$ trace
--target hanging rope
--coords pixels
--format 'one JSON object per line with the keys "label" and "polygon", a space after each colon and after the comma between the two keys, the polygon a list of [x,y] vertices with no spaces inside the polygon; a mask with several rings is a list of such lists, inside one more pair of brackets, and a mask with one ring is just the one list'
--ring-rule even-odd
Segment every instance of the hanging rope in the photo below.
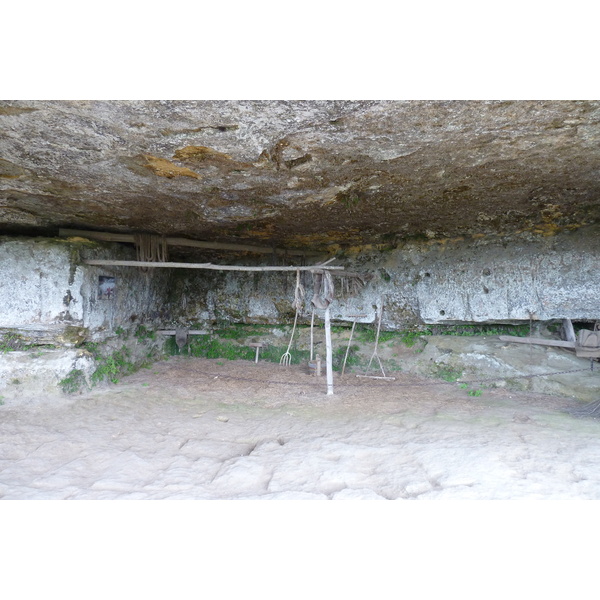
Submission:
{"label": "hanging rope", "polygon": [[302,310],[304,306],[305,290],[300,280],[300,271],[296,271],[296,276],[295,297],[293,302],[292,307],[296,308],[297,312]]}
{"label": "hanging rope", "polygon": [[134,241],[136,248],[137,261],[146,262],[168,262],[168,249],[166,240],[163,236],[159,236],[150,234],[134,234]]}

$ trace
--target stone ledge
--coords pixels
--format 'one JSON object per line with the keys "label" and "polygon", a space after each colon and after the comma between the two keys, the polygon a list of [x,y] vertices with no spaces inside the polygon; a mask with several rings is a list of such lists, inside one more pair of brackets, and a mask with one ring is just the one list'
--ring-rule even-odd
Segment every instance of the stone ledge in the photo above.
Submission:
{"label": "stone ledge", "polygon": [[[77,325],[64,323],[48,324],[27,324],[11,326],[0,326],[0,341],[7,341],[8,338],[18,336],[18,346],[43,345],[49,345],[65,347],[69,348],[78,346],[87,339],[89,332],[88,328]],[[18,347],[13,350],[19,350],[24,348]]]}
{"label": "stone ledge", "polygon": [[0,364],[0,395],[5,403],[33,402],[64,395],[59,382],[65,378],[75,369],[80,370],[87,379],[95,368],[94,359],[89,353],[81,349],[52,349],[50,350],[8,352],[1,355]]}

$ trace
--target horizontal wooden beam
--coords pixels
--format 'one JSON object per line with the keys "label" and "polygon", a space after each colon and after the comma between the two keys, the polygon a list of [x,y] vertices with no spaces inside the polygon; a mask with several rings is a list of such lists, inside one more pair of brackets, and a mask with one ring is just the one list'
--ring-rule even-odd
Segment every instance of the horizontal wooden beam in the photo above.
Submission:
{"label": "horizontal wooden beam", "polygon": [[317,272],[327,270],[343,270],[344,266],[331,266],[326,264],[309,266],[246,266],[224,265],[216,265],[209,263],[197,263],[163,262],[132,261],[114,260],[98,260],[87,260],[83,263],[94,266],[127,266],[157,268],[178,268],[201,269],[220,270],[243,271],[310,271]]}
{"label": "horizontal wooden beam", "polygon": [[501,341],[508,342],[528,344],[549,346],[569,348],[575,348],[577,344],[573,341],[554,340],[541,338],[518,337],[514,336],[506,336],[502,335],[498,337]]}
{"label": "horizontal wooden beam", "polygon": [[[210,333],[209,331],[201,330],[188,330],[186,333],[189,335],[209,335]],[[166,336],[176,335],[176,330],[156,330],[156,334],[157,333],[161,335],[168,335]]]}
{"label": "horizontal wooden beam", "polygon": [[[318,252],[293,249],[272,248],[268,247],[241,244],[201,241],[178,237],[165,237],[166,245],[218,250],[236,251],[269,254],[274,254],[300,256],[322,256],[324,252]],[[59,237],[82,237],[100,241],[130,243],[134,243],[136,237],[132,234],[124,234],[68,229],[59,229]]]}

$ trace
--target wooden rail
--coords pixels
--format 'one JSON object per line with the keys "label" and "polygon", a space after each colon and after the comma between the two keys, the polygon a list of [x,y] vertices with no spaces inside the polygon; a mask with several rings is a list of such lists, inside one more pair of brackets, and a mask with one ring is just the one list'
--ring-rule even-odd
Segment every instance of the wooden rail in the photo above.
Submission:
{"label": "wooden rail", "polygon": [[[300,256],[321,256],[327,253],[294,249],[273,248],[241,244],[201,241],[178,237],[165,237],[166,245],[219,250],[223,250],[270,254],[276,253],[281,255]],[[131,243],[135,243],[135,238],[133,234],[125,234],[69,229],[61,229],[59,231],[59,237],[82,237],[102,241],[112,242]]]}
{"label": "wooden rail", "polygon": [[220,270],[243,271],[311,271],[316,272],[326,270],[344,270],[343,266],[318,265],[306,266],[247,266],[225,265],[216,265],[207,263],[157,262],[116,260],[93,259],[84,261],[85,264],[96,266],[128,266],[139,267],[162,268],[179,268]]}
{"label": "wooden rail", "polygon": [[[188,330],[187,333],[189,335],[209,335],[211,331],[201,330]],[[171,330],[166,329],[162,330],[156,330],[156,334],[157,333],[161,335],[168,335],[166,336],[176,335],[176,330]]]}
{"label": "wooden rail", "polygon": [[573,341],[554,340],[539,338],[526,337],[506,336],[503,335],[499,336],[500,341],[509,342],[549,346],[571,348],[575,348],[577,344]]}

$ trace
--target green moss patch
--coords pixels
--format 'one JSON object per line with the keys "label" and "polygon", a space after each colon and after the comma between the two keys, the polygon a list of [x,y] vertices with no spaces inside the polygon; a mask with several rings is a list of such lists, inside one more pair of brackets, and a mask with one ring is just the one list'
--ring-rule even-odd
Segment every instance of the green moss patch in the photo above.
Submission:
{"label": "green moss patch", "polygon": [[72,369],[66,377],[59,382],[59,386],[61,387],[64,393],[71,394],[76,392],[83,388],[86,384],[85,376],[82,370],[76,369]]}

